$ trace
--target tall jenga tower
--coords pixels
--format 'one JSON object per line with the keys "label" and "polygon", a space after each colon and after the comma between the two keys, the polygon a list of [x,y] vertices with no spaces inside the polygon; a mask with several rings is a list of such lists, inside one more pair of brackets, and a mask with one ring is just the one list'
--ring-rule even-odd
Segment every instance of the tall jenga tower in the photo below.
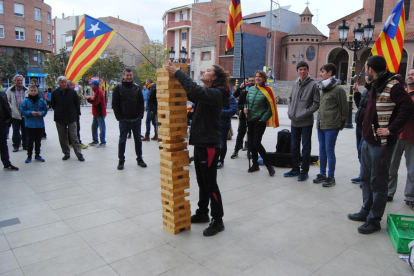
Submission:
{"label": "tall jenga tower", "polygon": [[[184,198],[190,194],[184,190],[189,189],[189,171],[183,168],[189,165],[188,152],[185,148],[187,144],[184,140],[187,136],[187,111],[186,106],[187,98],[186,93],[178,81],[163,67],[157,70],[157,89],[158,111],[158,137],[163,140],[160,143],[160,162],[161,184],[161,196],[163,212],[163,228],[175,234],[191,228],[191,217],[190,202]],[[185,72],[187,71],[187,64],[176,64]]]}

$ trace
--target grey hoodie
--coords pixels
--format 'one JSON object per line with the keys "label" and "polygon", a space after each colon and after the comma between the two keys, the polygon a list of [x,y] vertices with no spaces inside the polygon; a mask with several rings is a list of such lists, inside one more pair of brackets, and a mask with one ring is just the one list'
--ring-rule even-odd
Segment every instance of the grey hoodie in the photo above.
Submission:
{"label": "grey hoodie", "polygon": [[304,81],[301,81],[299,77],[294,84],[290,97],[290,100],[288,108],[288,116],[291,121],[292,126],[297,127],[303,127],[313,125],[314,121],[313,113],[317,111],[319,107],[320,96],[320,92],[316,82],[308,76]]}

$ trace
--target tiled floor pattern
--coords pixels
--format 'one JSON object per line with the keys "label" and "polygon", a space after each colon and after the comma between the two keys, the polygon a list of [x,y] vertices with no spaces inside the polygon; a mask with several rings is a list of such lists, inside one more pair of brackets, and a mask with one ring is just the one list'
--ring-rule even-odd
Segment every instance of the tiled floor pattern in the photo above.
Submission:
{"label": "tiled floor pattern", "polygon": [[[95,275],[99,276],[128,275],[256,275],[307,276],[410,275],[414,273],[395,253],[383,221],[381,231],[367,236],[356,233],[360,223],[347,220],[347,213],[359,211],[362,191],[348,180],[358,175],[359,168],[355,146],[354,129],[346,129],[340,132],[337,144],[337,185],[331,188],[324,188],[310,181],[301,182],[281,176],[290,169],[277,168],[275,177],[269,177],[264,167],[260,172],[248,174],[246,152],[240,152],[239,159],[229,159],[236,139],[228,142],[228,152],[224,168],[218,171],[218,180],[224,203],[226,230],[216,236],[207,238],[202,236],[202,230],[208,225],[193,225],[191,230],[175,235],[162,229],[159,175],[159,155],[156,141],[143,142],[144,159],[149,167],[144,169],[136,165],[133,141],[128,139],[125,170],[117,171],[117,146],[119,131],[111,109],[107,112],[107,148],[90,147],[83,151],[86,161],[80,163],[72,152],[72,158],[63,162],[52,111],[46,117],[48,139],[42,142],[42,156],[46,159],[45,163],[33,162],[25,165],[25,152],[10,153],[13,164],[21,168],[18,172],[0,172],[0,221],[18,218],[20,223],[0,228],[0,275],[16,276],[25,275]],[[414,215],[404,203],[403,194],[406,170],[404,166],[400,170],[399,187],[395,200],[387,205],[386,212]],[[267,151],[274,151],[278,130],[290,127],[285,107],[279,107],[282,125],[279,129],[267,129],[263,141]],[[83,143],[91,142],[90,126],[92,119],[90,107],[83,107],[81,121]],[[193,166],[189,166],[191,181],[190,197],[193,211],[197,208],[197,187]],[[317,134],[314,128],[312,154],[318,154]],[[310,172],[311,180],[318,172],[318,166],[312,166]],[[236,133],[237,119],[232,122]]]}

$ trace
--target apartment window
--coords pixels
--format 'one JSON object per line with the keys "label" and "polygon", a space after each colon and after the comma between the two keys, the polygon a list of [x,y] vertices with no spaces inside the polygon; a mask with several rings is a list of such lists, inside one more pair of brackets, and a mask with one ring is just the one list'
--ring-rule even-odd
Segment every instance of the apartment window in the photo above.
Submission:
{"label": "apartment window", "polygon": [[42,43],[41,35],[41,31],[39,30],[35,30],[35,42],[38,43]]}
{"label": "apartment window", "polygon": [[0,38],[5,38],[4,29],[4,24],[0,24]]}
{"label": "apartment window", "polygon": [[15,36],[16,40],[23,40],[24,42],[25,38],[25,28],[23,27],[15,27]]}
{"label": "apartment window", "polygon": [[51,35],[49,32],[47,36],[48,45],[51,45]]}
{"label": "apartment window", "polygon": [[405,16],[406,21],[409,20],[410,3],[412,1],[408,0],[404,0]]}
{"label": "apartment window", "polygon": [[182,13],[182,20],[187,20],[187,11],[186,11]]}
{"label": "apartment window", "polygon": [[202,52],[202,60],[205,61],[211,60],[211,52],[209,51],[207,52]]}
{"label": "apartment window", "polygon": [[182,40],[187,40],[187,32],[183,32],[182,35]]}
{"label": "apartment window", "polygon": [[0,3],[0,14],[3,14],[3,1],[1,0]]}
{"label": "apartment window", "polygon": [[47,24],[51,25],[49,24],[51,24],[51,15],[48,11],[47,14]]}
{"label": "apartment window", "polygon": [[375,7],[374,22],[382,22],[382,18],[384,5],[384,0],[376,0]]}
{"label": "apartment window", "polygon": [[19,3],[14,3],[14,13],[16,17],[22,17],[23,19],[24,15],[24,5]]}
{"label": "apartment window", "polygon": [[41,21],[41,10],[39,8],[35,8],[34,10],[35,16],[35,20],[37,21]]}

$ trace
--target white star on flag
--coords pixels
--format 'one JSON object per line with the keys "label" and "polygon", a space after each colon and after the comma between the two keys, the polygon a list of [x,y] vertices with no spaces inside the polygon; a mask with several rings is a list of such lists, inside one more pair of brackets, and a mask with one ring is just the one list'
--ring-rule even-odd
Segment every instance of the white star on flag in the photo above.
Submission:
{"label": "white star on flag", "polygon": [[387,29],[391,23],[392,26],[396,26],[393,21],[395,14],[396,13],[392,13],[388,18],[385,24],[385,29]]}
{"label": "white star on flag", "polygon": [[96,32],[96,31],[101,30],[98,26],[100,22],[97,22],[96,25],[91,24],[91,29],[87,30],[90,31],[92,31],[95,36]]}

